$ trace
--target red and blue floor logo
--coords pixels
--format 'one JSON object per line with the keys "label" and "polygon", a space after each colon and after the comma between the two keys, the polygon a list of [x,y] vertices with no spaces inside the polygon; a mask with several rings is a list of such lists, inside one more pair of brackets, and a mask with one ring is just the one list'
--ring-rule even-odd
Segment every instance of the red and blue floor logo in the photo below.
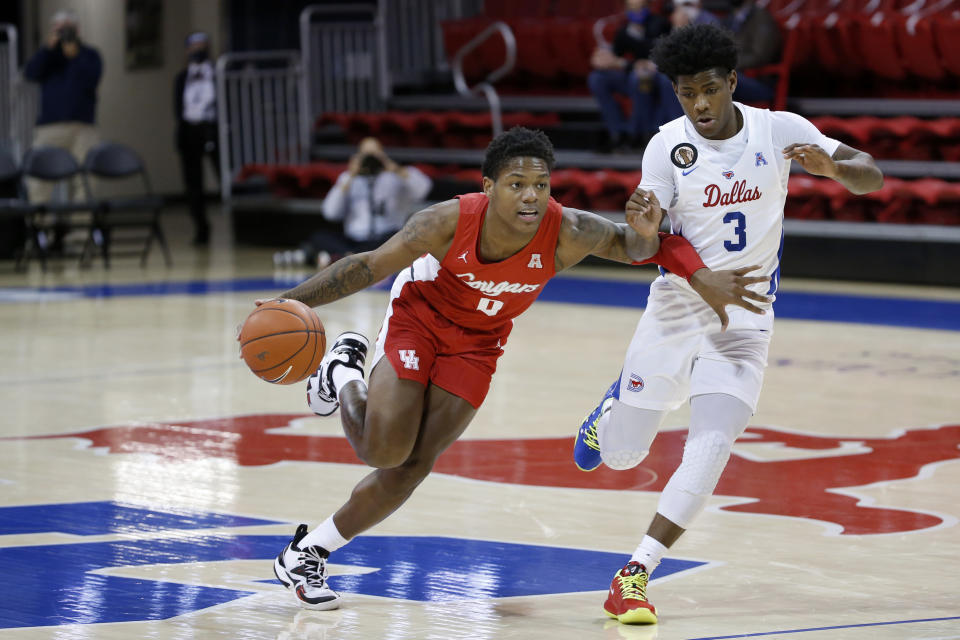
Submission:
{"label": "red and blue floor logo", "polygon": [[[160,620],[246,597],[254,591],[111,574],[111,569],[240,560],[264,560],[264,582],[269,582],[269,562],[289,539],[288,535],[248,535],[243,528],[279,524],[294,524],[219,513],[177,513],[108,501],[0,507],[0,536],[26,536],[57,532],[79,536],[80,542],[0,546],[0,575],[7,577],[0,592],[0,628]],[[960,458],[960,424],[912,430],[884,438],[845,438],[750,427],[744,437],[748,442],[774,444],[807,452],[798,459],[757,460],[733,453],[715,493],[744,499],[721,510],[802,518],[825,522],[834,534],[864,535],[912,532],[955,524],[949,518],[932,513],[870,504],[854,495],[858,487],[919,477],[926,466]],[[364,572],[332,576],[331,585],[344,592],[419,601],[495,598],[606,590],[613,568],[627,560],[625,554],[508,542],[446,537],[360,536],[334,555],[333,564],[362,567]],[[108,453],[147,453],[173,460],[223,458],[245,467],[292,461],[360,464],[345,438],[272,432],[306,416],[269,414],[194,421],[117,426],[31,439],[80,438]],[[458,441],[437,461],[435,472],[500,483],[585,489],[659,491],[680,462],[686,431],[662,431],[641,468],[616,472],[603,467],[588,475],[576,469],[571,460],[572,438]],[[701,566],[701,562],[666,558],[655,578]],[[409,580],[395,580],[397,562],[412,568]],[[82,537],[123,534],[123,539],[84,541]],[[450,580],[479,571],[487,580]],[[83,608],[68,607],[65,599],[85,598]],[[576,571],[546,571],[544,567],[576,567]],[[810,457],[810,452],[823,451],[826,457]]]}

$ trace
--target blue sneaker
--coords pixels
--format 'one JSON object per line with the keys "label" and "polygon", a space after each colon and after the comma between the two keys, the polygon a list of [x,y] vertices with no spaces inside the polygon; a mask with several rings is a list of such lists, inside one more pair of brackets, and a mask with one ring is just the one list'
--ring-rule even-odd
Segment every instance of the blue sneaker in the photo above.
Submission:
{"label": "blue sneaker", "polygon": [[589,472],[597,468],[602,462],[597,430],[597,425],[601,416],[611,410],[613,398],[619,399],[620,377],[605,391],[600,403],[585,419],[579,428],[574,447],[574,462],[579,469]]}

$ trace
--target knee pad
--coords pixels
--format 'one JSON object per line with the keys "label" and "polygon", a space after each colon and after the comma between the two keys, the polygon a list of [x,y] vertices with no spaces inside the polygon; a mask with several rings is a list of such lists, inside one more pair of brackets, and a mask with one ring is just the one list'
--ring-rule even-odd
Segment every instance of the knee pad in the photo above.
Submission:
{"label": "knee pad", "polygon": [[624,470],[634,467],[644,460],[648,451],[666,412],[639,409],[623,403],[615,399],[609,412],[598,426],[598,439],[603,463],[614,470]]}
{"label": "knee pad", "polygon": [[671,479],[675,479],[679,487],[691,494],[708,496],[712,494],[727,463],[734,443],[725,434],[715,431],[708,431],[696,435],[688,439],[685,445],[681,464]]}
{"label": "knee pad", "polygon": [[643,461],[648,453],[646,450],[626,449],[612,451],[601,449],[601,458],[604,464],[608,467],[615,470],[624,470],[632,468],[636,466]]}
{"label": "knee pad", "polygon": [[711,431],[698,434],[686,442],[681,464],[668,482],[662,493],[658,507],[658,512],[680,527],[686,529],[703,508],[712,494],[727,463],[732,446],[732,441],[722,433]]}

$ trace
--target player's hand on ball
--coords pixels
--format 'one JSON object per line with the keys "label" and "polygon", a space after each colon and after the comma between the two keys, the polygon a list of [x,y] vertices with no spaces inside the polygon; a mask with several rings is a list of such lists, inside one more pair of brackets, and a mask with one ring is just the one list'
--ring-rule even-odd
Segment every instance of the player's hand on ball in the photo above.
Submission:
{"label": "player's hand on ball", "polygon": [[795,143],[784,148],[783,155],[785,159],[797,161],[806,171],[814,175],[835,178],[837,170],[835,161],[819,145]]}
{"label": "player's hand on ball", "polygon": [[769,298],[747,288],[750,284],[765,283],[771,279],[767,276],[747,276],[746,274],[761,268],[759,264],[734,270],[713,271],[708,268],[700,268],[690,278],[691,286],[717,314],[721,322],[721,330],[726,331],[729,321],[724,307],[728,305],[735,305],[757,314],[765,314],[764,310],[749,301],[769,302]]}
{"label": "player's hand on ball", "polygon": [[654,192],[645,190],[638,187],[631,195],[625,206],[626,222],[633,230],[643,237],[651,238],[657,236],[662,218],[662,210],[659,202]]}

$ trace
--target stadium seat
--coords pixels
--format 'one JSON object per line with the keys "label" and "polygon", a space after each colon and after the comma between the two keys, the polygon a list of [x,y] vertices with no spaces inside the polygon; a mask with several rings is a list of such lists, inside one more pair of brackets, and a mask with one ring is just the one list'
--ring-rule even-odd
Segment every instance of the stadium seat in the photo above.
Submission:
{"label": "stadium seat", "polygon": [[800,33],[797,29],[788,27],[781,27],[784,43],[780,60],[776,63],[746,70],[747,74],[753,77],[774,77],[776,81],[776,87],[774,97],[771,106],[773,110],[785,110],[789,87],[790,74],[793,67],[793,59],[796,54]]}
{"label": "stadium seat", "polygon": [[[83,229],[86,233],[86,238],[80,257],[83,263],[87,254],[97,244],[96,229],[93,223],[93,205],[88,201],[65,201],[52,199],[42,202],[30,201],[27,243],[21,258],[21,266],[26,266],[33,257],[39,258],[42,268],[46,271],[51,239],[64,234],[71,229]],[[27,149],[22,166],[22,178],[31,178],[43,182],[57,184],[68,183],[81,174],[82,169],[70,152],[63,148],[51,146],[39,146]]]}
{"label": "stadium seat", "polygon": [[936,47],[941,56],[940,60],[944,69],[955,76],[960,76],[960,27],[960,11],[954,11],[938,15],[932,25],[932,30]]}
{"label": "stadium seat", "polygon": [[851,31],[859,48],[859,59],[868,70],[880,77],[895,80],[902,80],[907,76],[903,61],[904,57],[898,45],[896,34],[897,18],[895,14],[878,11],[869,16],[862,15],[850,19]]}
{"label": "stadium seat", "polygon": [[894,34],[896,38],[899,51],[903,53],[902,62],[907,72],[915,76],[935,81],[941,80],[945,74],[941,61],[941,57],[936,47],[933,32],[933,16],[901,16],[894,18]]}
{"label": "stadium seat", "polygon": [[861,53],[856,43],[855,23],[856,17],[835,11],[825,17],[818,15],[810,16],[809,34],[821,68],[829,70],[833,74],[852,78],[860,74]]}
{"label": "stadium seat", "polygon": [[559,73],[569,78],[585,79],[591,70],[590,57],[595,47],[595,43],[592,32],[593,21],[573,18],[554,20],[545,34],[547,52],[555,64]]}
{"label": "stadium seat", "polygon": [[555,58],[550,53],[548,47],[548,31],[553,25],[552,21],[548,22],[541,19],[527,19],[512,19],[508,23],[515,36],[517,49],[516,69],[520,72],[539,80],[548,80],[556,76],[560,70]]}
{"label": "stadium seat", "polygon": [[960,183],[952,183],[937,179],[926,178],[912,181],[906,185],[914,198],[917,202],[915,222],[923,224],[952,225],[960,225]]}
{"label": "stadium seat", "polygon": [[[138,154],[130,147],[117,143],[103,142],[91,148],[85,157],[83,179],[88,198],[94,203],[94,225],[105,267],[109,267],[112,248],[122,244],[142,244],[142,249],[132,251],[133,255],[140,255],[141,266],[145,266],[154,241],[160,245],[167,268],[172,266],[172,259],[160,222],[160,218],[164,204],[163,199],[153,193],[147,170]],[[121,183],[128,188],[124,195],[106,195],[105,184],[109,180],[115,192]],[[137,230],[146,235],[122,235],[121,230]],[[132,182],[133,186],[132,194],[129,189]]]}

